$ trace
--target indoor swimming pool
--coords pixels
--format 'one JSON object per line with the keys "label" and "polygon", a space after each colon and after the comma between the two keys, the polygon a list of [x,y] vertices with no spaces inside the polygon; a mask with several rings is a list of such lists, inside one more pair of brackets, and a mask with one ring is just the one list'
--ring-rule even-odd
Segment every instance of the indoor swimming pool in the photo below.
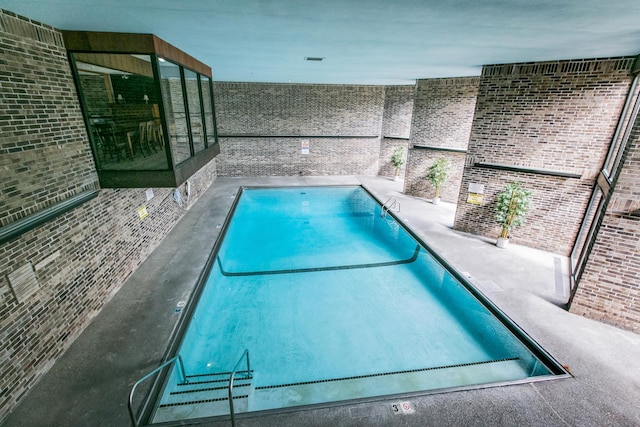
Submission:
{"label": "indoor swimming pool", "polygon": [[384,396],[472,388],[553,378],[567,373],[539,346],[399,222],[392,209],[385,208],[362,187],[242,188],[211,258],[210,269],[188,310],[173,354],[181,359],[161,382],[156,403],[148,412],[151,423],[229,415],[229,377],[237,367],[232,392],[234,413],[268,410]]}

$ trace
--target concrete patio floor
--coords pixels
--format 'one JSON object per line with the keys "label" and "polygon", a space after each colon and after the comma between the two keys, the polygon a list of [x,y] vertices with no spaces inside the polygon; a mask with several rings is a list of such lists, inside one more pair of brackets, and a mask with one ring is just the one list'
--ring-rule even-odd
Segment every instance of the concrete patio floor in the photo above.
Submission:
{"label": "concrete patio floor", "polygon": [[[407,398],[414,412],[396,414],[392,408],[399,398],[381,398],[377,400],[293,410],[280,413],[241,414],[237,418],[237,426],[544,426],[640,426],[640,335],[575,315],[560,308],[567,298],[568,278],[567,257],[514,245],[505,250],[497,248],[492,240],[451,230],[456,206],[446,203],[434,205],[425,200],[401,194],[403,184],[384,177],[348,177],[298,177],[218,178],[106,306],[49,372],[29,393],[2,425],[9,426],[130,426],[127,408],[127,396],[133,382],[160,364],[180,315],[176,308],[188,299],[219,233],[239,185],[295,185],[362,184],[379,198],[396,197],[401,205],[399,216],[413,231],[459,271],[465,273],[475,285],[573,374],[572,378],[481,389],[432,394]],[[229,419],[207,423],[213,426],[230,426]]]}

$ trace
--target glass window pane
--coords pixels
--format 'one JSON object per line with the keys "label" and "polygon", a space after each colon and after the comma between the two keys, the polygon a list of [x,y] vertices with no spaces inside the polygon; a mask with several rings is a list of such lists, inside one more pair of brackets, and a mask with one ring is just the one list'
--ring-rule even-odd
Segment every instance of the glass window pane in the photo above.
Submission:
{"label": "glass window pane", "polygon": [[184,73],[188,104],[194,152],[196,154],[205,148],[204,135],[200,99],[200,94],[198,82],[198,74],[185,68]]}
{"label": "glass window pane", "polygon": [[75,62],[79,85],[86,109],[85,114],[89,125],[94,153],[100,170],[167,170],[168,166],[161,135],[157,130],[160,123],[160,117],[158,103],[160,98],[151,65],[150,55],[108,54],[75,53],[72,54]]}
{"label": "glass window pane", "polygon": [[606,208],[605,202],[605,196],[597,185],[592,195],[577,237],[570,255],[571,281],[571,286],[568,304],[570,305],[575,295],[579,283],[587,263],[587,259],[590,253],[595,237],[598,233],[600,226],[598,219]]}
{"label": "glass window pane", "polygon": [[186,160],[191,156],[191,152],[189,140],[183,92],[179,66],[168,61],[164,60],[159,62],[164,110],[169,137],[170,145],[174,166]]}
{"label": "glass window pane", "polygon": [[215,144],[215,131],[213,110],[211,92],[210,79],[204,76],[201,76],[202,100],[203,98],[204,113],[205,115],[204,120],[206,128],[207,140],[207,146],[211,146]]}

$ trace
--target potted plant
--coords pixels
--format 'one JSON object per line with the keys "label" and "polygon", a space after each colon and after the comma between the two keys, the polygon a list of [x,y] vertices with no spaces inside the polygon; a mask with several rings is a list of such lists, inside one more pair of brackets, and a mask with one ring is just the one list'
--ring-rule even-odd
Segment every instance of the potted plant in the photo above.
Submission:
{"label": "potted plant", "polygon": [[508,243],[511,229],[521,225],[525,221],[525,217],[529,209],[531,196],[531,192],[525,188],[521,182],[515,181],[506,184],[501,192],[496,195],[496,208],[495,219],[502,228],[500,236],[497,240],[496,245],[500,248],[505,248]]}
{"label": "potted plant", "polygon": [[394,176],[394,181],[398,181],[400,167],[405,163],[404,154],[404,147],[401,146],[396,148],[393,152],[391,159],[391,164],[395,167]]}
{"label": "potted plant", "polygon": [[450,169],[449,163],[447,158],[441,157],[442,158],[437,158],[429,169],[427,176],[428,180],[435,189],[435,195],[431,202],[434,204],[438,204],[440,200],[440,190],[442,186],[447,179],[449,175]]}

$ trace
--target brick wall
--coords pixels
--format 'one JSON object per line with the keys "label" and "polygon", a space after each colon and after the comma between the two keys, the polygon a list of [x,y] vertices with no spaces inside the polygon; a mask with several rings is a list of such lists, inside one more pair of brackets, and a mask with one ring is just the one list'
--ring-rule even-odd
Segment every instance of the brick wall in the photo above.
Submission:
{"label": "brick wall", "polygon": [[34,23],[7,12],[0,10],[0,89],[0,187],[2,191],[0,202],[0,225],[4,226],[86,190],[97,188],[97,179],[90,149],[86,142],[85,129],[61,35],[52,28],[42,24]]}
{"label": "brick wall", "polygon": [[[512,231],[512,242],[563,254],[569,254],[576,235],[598,171],[602,164],[630,85],[629,70],[632,58],[564,61],[485,66],[482,73],[468,150],[468,161],[565,172],[580,175],[581,179],[557,177],[474,167],[465,167],[454,228],[491,237],[498,237],[499,227],[493,220],[495,195],[507,181],[522,180],[533,193],[533,205],[525,225]],[[466,203],[468,183],[484,184],[486,192],[481,206]]]}
{"label": "brick wall", "polygon": [[[214,87],[216,115],[221,153],[216,159],[219,175],[230,176],[301,175],[326,175],[349,174],[376,175],[379,167],[380,138],[384,104],[384,87],[371,86],[284,84],[214,82]],[[308,143],[310,154],[301,154],[302,142]]]}
{"label": "brick wall", "polygon": [[111,109],[108,100],[110,95],[105,84],[105,78],[97,75],[80,75],[81,86],[83,87],[84,91],[85,101],[89,111],[88,112],[90,116],[105,117],[111,115]]}
{"label": "brick wall", "polygon": [[[466,150],[473,120],[479,81],[477,77],[432,79],[418,80],[411,128],[410,146],[418,145],[429,147]],[[404,192],[411,195],[430,198],[434,196],[435,191],[426,178],[428,169],[436,158],[443,157],[447,158],[451,167],[451,173],[441,190],[441,200],[456,203],[459,192],[465,158],[465,153],[435,150],[431,148],[412,148],[409,152],[404,188]]]}
{"label": "brick wall", "polygon": [[[411,120],[413,109],[415,86],[386,86],[385,91],[384,108],[382,130],[382,138],[380,150],[380,164],[378,175],[392,177],[395,173],[395,169],[392,165],[390,160],[394,150],[398,147],[404,146],[405,158],[408,152],[408,140],[410,136],[411,124]],[[406,162],[400,169],[399,174],[400,178],[405,175]]]}
{"label": "brick wall", "polygon": [[640,171],[640,115],[636,121],[629,140],[628,150],[616,185],[596,240],[590,255],[571,307],[572,312],[627,328],[640,333],[640,216],[629,214],[640,209],[640,194],[638,190]]}
{"label": "brick wall", "polygon": [[473,119],[479,82],[479,77],[463,78],[427,79],[417,81],[416,92],[411,128],[411,143],[421,145],[452,148],[466,149]]}
{"label": "brick wall", "polygon": [[[380,138],[365,139],[323,138],[231,138],[219,137],[221,152],[217,159],[219,176],[275,176],[312,175],[376,175],[378,170],[378,160],[380,148]],[[301,154],[303,140],[309,147],[309,154]]]}
{"label": "brick wall", "polygon": [[[144,189],[102,189],[96,198],[0,246],[0,422],[71,344],[124,282],[184,214],[186,207],[180,207],[173,201],[172,190],[156,188],[154,198],[147,202]],[[0,70],[0,128],[3,135],[0,139],[2,194],[0,213],[4,223],[12,222],[70,197],[86,188],[95,188],[97,179],[69,65],[66,58],[60,34],[53,29],[0,10],[0,62],[7,61],[7,66]],[[19,301],[15,297],[8,278],[25,265],[32,265],[38,287],[33,294]],[[216,164],[212,162],[191,177],[192,204],[211,183],[216,176]],[[140,221],[136,209],[145,204],[149,217]]]}

